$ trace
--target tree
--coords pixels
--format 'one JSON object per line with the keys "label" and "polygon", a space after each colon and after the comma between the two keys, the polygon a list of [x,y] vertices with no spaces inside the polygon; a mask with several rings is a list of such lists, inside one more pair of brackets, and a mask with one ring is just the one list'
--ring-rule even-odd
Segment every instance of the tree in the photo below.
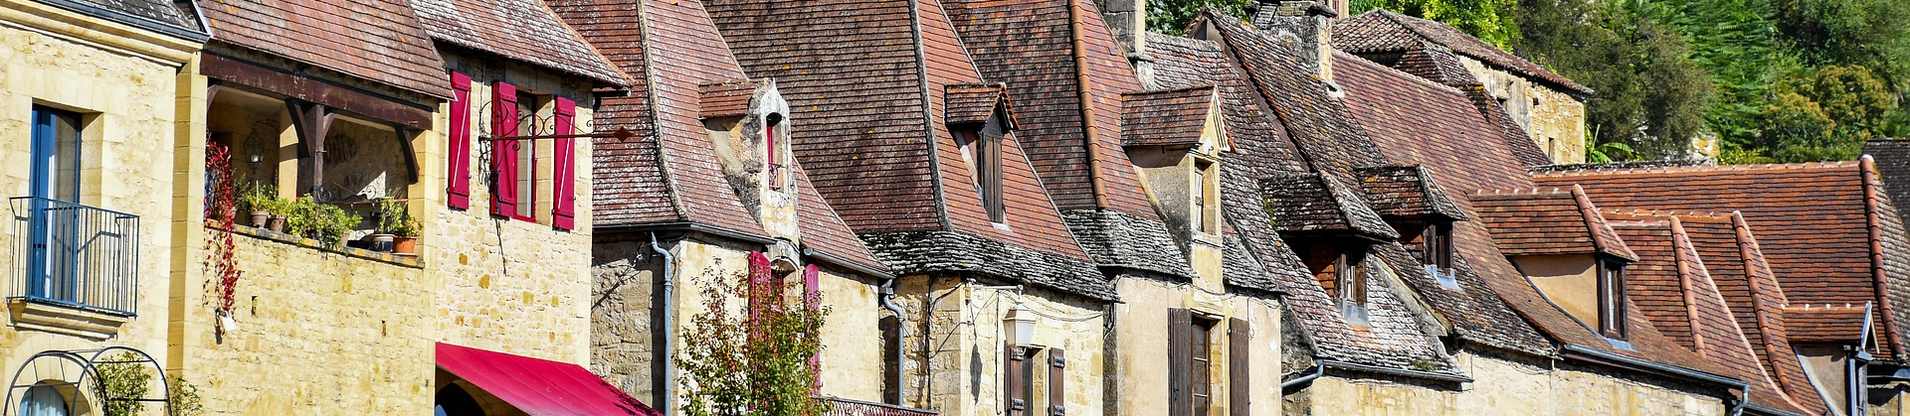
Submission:
{"label": "tree", "polygon": [[[811,359],[822,351],[819,332],[828,311],[815,296],[802,297],[800,307],[790,307],[785,300],[790,286],[770,276],[768,261],[755,254],[749,276],[705,276],[697,281],[706,285],[702,291],[704,311],[692,318],[693,330],[684,333],[684,350],[675,358],[681,370],[689,376],[682,411],[688,416],[817,416],[826,410],[826,404],[812,396],[818,372]],[[740,299],[745,305],[732,305]]]}
{"label": "tree", "polygon": [[1203,10],[1210,7],[1220,10],[1229,15],[1242,18],[1247,17],[1247,9],[1255,0],[1147,0],[1147,27],[1149,31],[1178,36],[1183,34],[1187,24]]}
{"label": "tree", "polygon": [[1855,159],[1864,142],[1875,137],[1888,121],[1887,117],[1897,110],[1896,101],[1884,83],[1863,66],[1828,66],[1787,79],[1776,87],[1775,97],[1760,115],[1762,129],[1754,146],[1776,162],[1796,162]]}
{"label": "tree", "polygon": [[1515,51],[1597,91],[1588,101],[1588,124],[1592,131],[1592,148],[1607,143],[1623,143],[1633,151],[1630,156],[1643,159],[1682,158],[1691,140],[1704,130],[1704,111],[1714,92],[1709,75],[1693,61],[1691,49],[1677,32],[1650,17],[1664,11],[1643,0],[1623,0],[1594,4],[1576,0],[1520,0],[1519,37],[1514,41]]}

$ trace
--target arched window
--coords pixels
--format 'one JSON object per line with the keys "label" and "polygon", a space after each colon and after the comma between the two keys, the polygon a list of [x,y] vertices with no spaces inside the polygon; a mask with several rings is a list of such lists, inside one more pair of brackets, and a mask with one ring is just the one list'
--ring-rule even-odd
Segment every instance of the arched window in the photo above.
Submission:
{"label": "arched window", "polygon": [[434,415],[439,416],[481,416],[485,414],[474,398],[467,393],[461,386],[452,385],[440,389],[435,398],[435,406]]}
{"label": "arched window", "polygon": [[787,140],[787,131],[782,114],[776,113],[767,114],[764,132],[764,140],[765,158],[767,162],[768,186],[777,190],[782,190],[788,182],[788,170],[789,161],[782,142]]}
{"label": "arched window", "polygon": [[66,416],[70,414],[67,401],[56,387],[43,385],[29,388],[21,400],[19,408],[22,416]]}

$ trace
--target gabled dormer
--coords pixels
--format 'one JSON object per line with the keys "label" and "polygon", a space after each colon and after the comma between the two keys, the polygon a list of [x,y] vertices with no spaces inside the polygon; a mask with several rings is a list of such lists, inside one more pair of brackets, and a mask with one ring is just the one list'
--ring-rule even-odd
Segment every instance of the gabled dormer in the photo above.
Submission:
{"label": "gabled dormer", "polygon": [[778,238],[797,240],[796,194],[792,176],[793,161],[790,148],[791,121],[788,104],[779,93],[773,80],[739,80],[699,85],[699,117],[726,179],[732,186],[746,209],[754,214],[767,232]]}
{"label": "gabled dormer", "polygon": [[1575,186],[1568,189],[1527,190],[1477,194],[1472,197],[1476,211],[1489,230],[1501,251],[1548,300],[1588,327],[1612,340],[1625,340],[1627,335],[1625,267],[1638,259],[1603,218],[1581,188]]}
{"label": "gabled dormer", "polygon": [[1324,289],[1338,301],[1345,316],[1352,322],[1358,323],[1366,321],[1368,283],[1374,268],[1369,266],[1369,253],[1376,245],[1396,240],[1401,236],[1362,200],[1359,189],[1333,176],[1314,173],[1275,173],[1262,180],[1262,196],[1268,211],[1281,235],[1293,248]]}
{"label": "gabled dormer", "polygon": [[1197,265],[1205,255],[1217,260],[1222,242],[1220,210],[1220,181],[1221,153],[1230,149],[1216,89],[1209,86],[1187,88],[1124,94],[1122,120],[1124,131],[1123,143],[1129,158],[1137,167],[1151,202],[1160,213],[1178,242]]}
{"label": "gabled dormer", "polygon": [[1453,222],[1466,219],[1464,212],[1450,196],[1433,181],[1432,176],[1425,168],[1417,165],[1388,165],[1360,168],[1355,170],[1361,181],[1360,186],[1371,207],[1384,218],[1400,235],[1399,242],[1409,247],[1416,247],[1418,257],[1428,270],[1444,286],[1457,287],[1454,271]]}
{"label": "gabled dormer", "polygon": [[990,221],[1000,227],[1005,226],[1006,209],[1003,201],[1002,170],[1002,139],[1015,128],[1004,86],[997,84],[958,84],[946,87],[947,107],[945,117],[948,129],[961,151],[973,179],[973,184]]}

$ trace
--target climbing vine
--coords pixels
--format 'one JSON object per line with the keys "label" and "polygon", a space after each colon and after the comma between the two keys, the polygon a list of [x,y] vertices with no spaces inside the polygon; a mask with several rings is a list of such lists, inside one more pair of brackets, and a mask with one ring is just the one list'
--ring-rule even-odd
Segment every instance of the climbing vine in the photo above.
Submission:
{"label": "climbing vine", "polygon": [[228,147],[214,143],[207,146],[207,168],[211,182],[208,190],[207,211],[218,224],[217,229],[208,241],[208,262],[217,281],[218,312],[227,316],[231,315],[235,300],[235,288],[241,274],[236,263],[236,243],[232,231],[235,225],[236,215],[235,183],[231,163],[231,153]]}

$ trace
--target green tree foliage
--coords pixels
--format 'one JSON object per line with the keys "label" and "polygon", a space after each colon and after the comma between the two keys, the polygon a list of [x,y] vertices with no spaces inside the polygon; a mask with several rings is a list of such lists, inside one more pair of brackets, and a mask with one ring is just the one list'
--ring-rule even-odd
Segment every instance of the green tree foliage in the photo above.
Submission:
{"label": "green tree foliage", "polygon": [[1577,0],[1519,0],[1521,35],[1515,43],[1516,51],[1598,91],[1590,98],[1588,120],[1594,149],[1606,143],[1621,143],[1631,150],[1625,156],[1648,159],[1681,157],[1690,138],[1703,131],[1705,107],[1714,93],[1708,74],[1693,60],[1691,50],[1676,31],[1652,19],[1651,14],[1664,12],[1641,0],[1622,0],[1593,4]]}
{"label": "green tree foliage", "polygon": [[1874,138],[1884,128],[1890,114],[1897,111],[1896,100],[1884,83],[1863,66],[1828,66],[1789,78],[1775,88],[1774,98],[1759,116],[1763,128],[1752,146],[1777,161],[1851,160],[1857,156],[1864,141]]}
{"label": "green tree foliage", "polygon": [[1412,16],[1443,22],[1471,34],[1495,46],[1507,47],[1518,34],[1517,24],[1511,12],[1516,3],[1512,0],[1354,0],[1349,3],[1349,13],[1355,15],[1376,9],[1384,9]]}
{"label": "green tree foliage", "polygon": [[[826,307],[788,307],[781,299],[788,288],[775,279],[761,278],[753,286],[742,276],[706,276],[698,282],[707,284],[702,292],[705,310],[692,318],[693,330],[685,332],[684,348],[676,358],[679,367],[690,377],[682,410],[688,416],[817,416],[827,409],[826,404],[810,395],[817,371],[809,365],[809,359],[820,352],[819,331],[828,312]],[[806,306],[820,303],[812,298],[802,300]],[[746,299],[771,300],[750,302]]]}
{"label": "green tree foliage", "polygon": [[1211,7],[1237,17],[1246,18],[1248,5],[1254,4],[1254,0],[1147,0],[1147,26],[1149,31],[1173,35],[1182,35],[1187,24],[1204,9]]}

